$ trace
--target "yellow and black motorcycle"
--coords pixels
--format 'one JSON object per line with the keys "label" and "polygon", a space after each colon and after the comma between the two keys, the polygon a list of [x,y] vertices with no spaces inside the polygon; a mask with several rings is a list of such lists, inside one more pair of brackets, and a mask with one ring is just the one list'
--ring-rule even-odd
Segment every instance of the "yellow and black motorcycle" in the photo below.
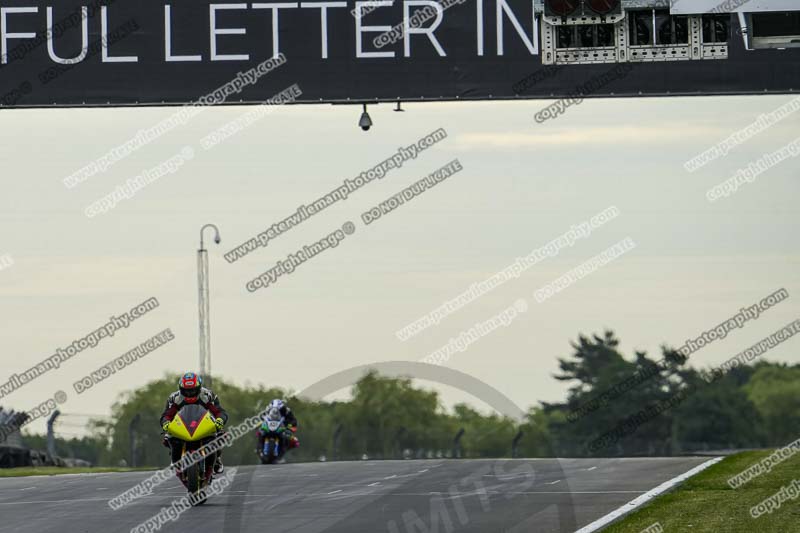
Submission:
{"label": "yellow and black motorcycle", "polygon": [[192,501],[202,505],[206,499],[204,489],[210,485],[213,473],[213,468],[217,454],[208,452],[202,448],[217,436],[217,429],[212,414],[205,408],[198,404],[186,404],[178,412],[166,429],[174,444],[176,440],[182,445],[181,458],[195,451],[199,452],[203,459],[181,469],[179,475],[181,480],[188,490],[190,495],[194,495]]}

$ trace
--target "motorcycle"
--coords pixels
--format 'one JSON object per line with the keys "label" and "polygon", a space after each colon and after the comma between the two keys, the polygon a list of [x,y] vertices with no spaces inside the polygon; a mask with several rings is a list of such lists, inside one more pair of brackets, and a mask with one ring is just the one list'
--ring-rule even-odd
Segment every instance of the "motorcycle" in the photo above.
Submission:
{"label": "motorcycle", "polygon": [[258,453],[260,459],[262,464],[274,464],[280,461],[283,457],[286,451],[286,442],[288,438],[288,433],[292,433],[285,427],[285,421],[279,410],[272,408],[264,418],[259,430],[263,443]]}
{"label": "motorcycle", "polygon": [[205,489],[211,484],[216,454],[207,452],[202,448],[216,437],[217,429],[213,417],[209,411],[199,404],[186,404],[180,409],[167,428],[167,435],[182,442],[181,458],[192,452],[198,451],[204,459],[188,466],[179,472],[180,478],[190,495],[193,505],[202,505],[206,500]]}

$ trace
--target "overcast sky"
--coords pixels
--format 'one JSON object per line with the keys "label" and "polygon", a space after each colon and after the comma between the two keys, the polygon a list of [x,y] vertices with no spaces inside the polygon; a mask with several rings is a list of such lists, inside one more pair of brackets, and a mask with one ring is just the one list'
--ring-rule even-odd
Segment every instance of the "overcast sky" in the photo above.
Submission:
{"label": "overcast sky", "polygon": [[[259,382],[299,390],[337,371],[369,362],[422,359],[477,322],[487,320],[523,297],[529,304],[528,312],[452,357],[444,364],[483,379],[522,406],[564,399],[566,386],[552,377],[575,336],[613,329],[621,337],[623,352],[658,351],[661,344],[679,345],[783,286],[792,296],[755,321],[691,356],[697,366],[721,362],[798,317],[800,292],[800,180],[800,159],[789,159],[743,186],[733,195],[710,204],[705,192],[763,154],[777,150],[798,137],[799,112],[693,174],[682,163],[758,118],[791,100],[791,96],[589,100],[553,120],[537,125],[533,115],[551,102],[426,104],[407,105],[405,113],[393,113],[391,105],[370,106],[374,127],[367,134],[356,127],[360,109],[354,106],[283,107],[209,151],[200,148],[199,138],[254,108],[213,108],[76,187],[67,189],[61,179],[174,112],[165,108],[3,111],[0,148],[3,192],[0,196],[0,255],[9,254],[14,264],[0,270],[1,383],[151,296],[162,303],[157,310],[0,401],[3,406],[27,410],[62,389],[69,394],[64,413],[108,414],[117,395],[166,374],[198,368],[196,251],[200,226],[211,221],[221,228],[223,245],[210,245],[213,365],[215,373],[240,384]],[[620,215],[580,241],[403,343],[395,331],[611,205],[619,208]],[[365,170],[437,128],[445,128],[449,137],[411,161],[231,265],[222,254]],[[248,293],[244,284],[306,244],[320,239],[347,221],[356,223],[355,233],[264,290]],[[177,154],[188,145],[197,154],[177,172],[152,183],[105,214],[88,219],[85,208],[131,178]],[[74,393],[73,382],[169,326],[177,339],[81,395]],[[360,219],[361,213],[457,157],[463,170],[367,227]],[[636,248],[539,305],[532,296],[535,290],[628,236]],[[798,341],[791,340],[767,353],[770,361],[798,362]],[[447,400],[479,401],[457,391],[442,389]]]}

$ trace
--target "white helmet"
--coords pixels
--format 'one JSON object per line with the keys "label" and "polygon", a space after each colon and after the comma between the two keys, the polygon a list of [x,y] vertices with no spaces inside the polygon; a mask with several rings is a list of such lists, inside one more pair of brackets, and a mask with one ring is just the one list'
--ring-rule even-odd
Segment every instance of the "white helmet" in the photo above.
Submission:
{"label": "white helmet", "polygon": [[270,403],[267,409],[268,410],[270,410],[274,408],[279,410],[283,408],[284,406],[284,401],[280,399],[273,399]]}

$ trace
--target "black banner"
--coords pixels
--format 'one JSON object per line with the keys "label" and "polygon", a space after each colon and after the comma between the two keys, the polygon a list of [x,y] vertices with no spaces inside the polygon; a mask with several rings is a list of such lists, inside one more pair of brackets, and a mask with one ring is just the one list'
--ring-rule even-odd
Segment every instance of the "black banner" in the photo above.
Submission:
{"label": "black banner", "polygon": [[[260,103],[295,83],[302,92],[295,102],[320,102],[537,98],[575,96],[613,96],[788,93],[800,89],[800,49],[746,51],[739,35],[737,18],[732,16],[728,58],[641,63],[607,64],[544,66],[542,60],[542,28],[532,0],[389,0],[371,3],[348,0],[211,3],[195,0],[140,1],[122,0],[61,0],[50,4],[37,0],[0,0],[1,18],[0,105],[7,107],[48,106],[186,104],[216,93],[215,103]],[[353,15],[357,3],[362,5],[363,17]]]}

